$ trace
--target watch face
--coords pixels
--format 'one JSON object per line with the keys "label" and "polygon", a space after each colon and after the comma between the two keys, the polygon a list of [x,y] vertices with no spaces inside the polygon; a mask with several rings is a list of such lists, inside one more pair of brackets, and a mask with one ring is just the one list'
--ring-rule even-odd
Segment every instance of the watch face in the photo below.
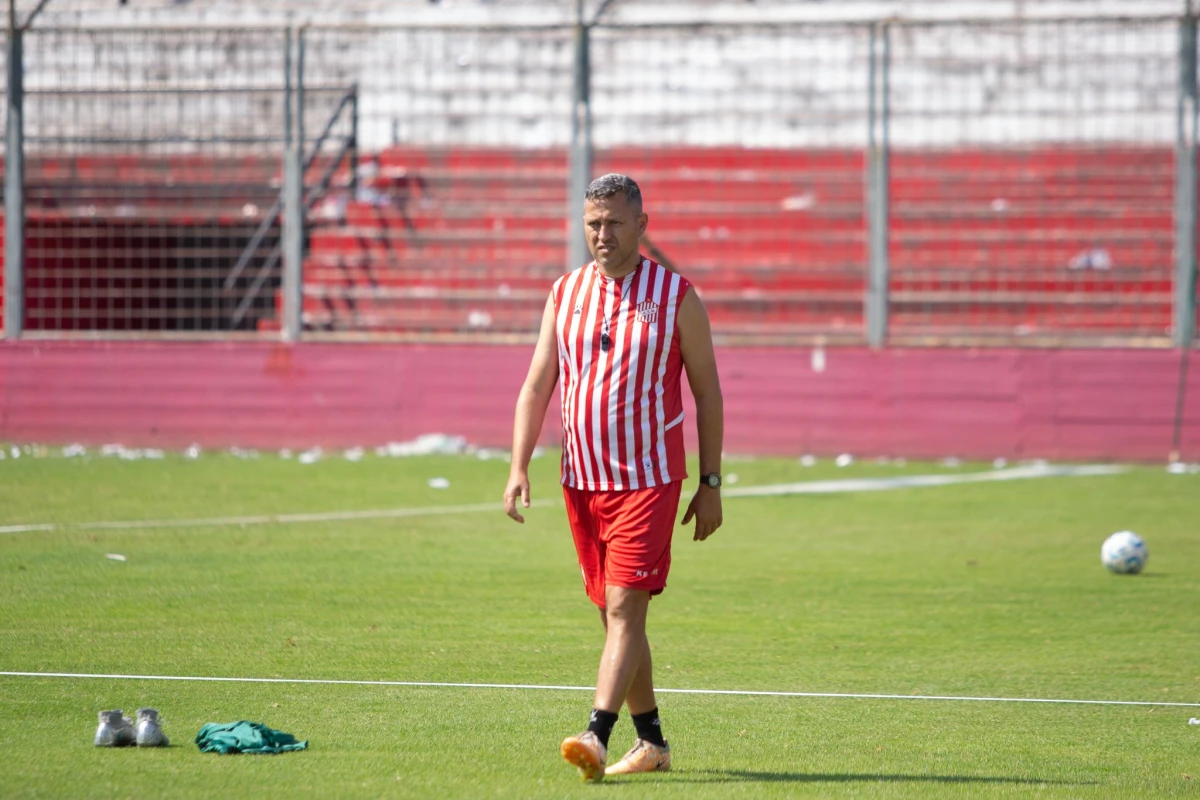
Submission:
{"label": "watch face", "polygon": [[721,487],[721,477],[716,474],[711,474],[706,477],[707,486],[708,485],[713,488]]}

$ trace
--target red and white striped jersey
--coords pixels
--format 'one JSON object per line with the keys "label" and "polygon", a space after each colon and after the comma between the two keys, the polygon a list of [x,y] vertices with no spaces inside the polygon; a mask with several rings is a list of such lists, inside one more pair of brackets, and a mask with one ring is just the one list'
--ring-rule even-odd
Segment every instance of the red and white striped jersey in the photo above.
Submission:
{"label": "red and white striped jersey", "polygon": [[584,490],[628,490],[650,488],[686,478],[685,452],[681,424],[684,416],[680,383],[682,364],[676,314],[691,283],[645,257],[639,266],[623,279],[607,279],[592,262],[556,280],[552,291],[560,362],[563,432],[562,484]]}

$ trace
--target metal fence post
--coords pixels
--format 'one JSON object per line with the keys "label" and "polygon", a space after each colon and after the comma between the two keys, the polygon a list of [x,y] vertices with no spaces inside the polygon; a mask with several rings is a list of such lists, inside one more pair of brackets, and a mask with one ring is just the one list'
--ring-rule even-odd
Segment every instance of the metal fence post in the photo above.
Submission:
{"label": "metal fence post", "polygon": [[303,195],[305,138],[303,120],[304,112],[303,73],[304,35],[302,29],[295,33],[295,80],[288,82],[295,92],[295,102],[287,104],[294,117],[287,126],[288,132],[285,148],[282,236],[283,263],[282,278],[282,318],[281,333],[284,341],[293,342],[300,340],[302,325],[302,265],[304,246],[304,216]]}
{"label": "metal fence post", "polygon": [[352,86],[352,98],[350,112],[350,148],[348,154],[348,171],[349,193],[351,200],[357,198],[358,184],[359,151],[358,147],[359,135],[359,86],[356,81]]}
{"label": "metal fence post", "polygon": [[295,97],[294,111],[295,117],[295,137],[303,158],[306,147],[305,111],[306,107],[305,64],[306,38],[306,27],[299,27],[295,33],[295,81],[294,85]]}
{"label": "metal fence post", "polygon": [[866,332],[868,344],[875,349],[886,344],[888,329],[889,281],[888,246],[889,185],[888,144],[889,110],[889,30],[887,25],[872,25],[870,34],[869,57],[869,94],[868,117],[869,130],[866,166],[866,196],[868,231],[868,271],[865,304]]}
{"label": "metal fence post", "polygon": [[25,310],[24,293],[25,241],[23,102],[23,30],[16,25],[14,7],[10,4],[10,15],[8,31],[7,116],[4,211],[5,215],[4,318],[4,338],[17,339],[23,334]]}
{"label": "metal fence post", "polygon": [[284,70],[283,119],[285,159],[287,149],[292,141],[292,131],[293,113],[292,109],[293,49],[293,31],[289,28],[284,28],[284,40],[283,62]]}
{"label": "metal fence post", "polygon": [[282,305],[283,320],[282,325],[282,337],[284,341],[293,342],[299,340],[301,331],[302,277],[301,265],[303,246],[303,204],[302,155],[298,144],[294,143],[288,147],[285,165],[284,185]]}
{"label": "metal fence post", "polygon": [[568,198],[566,227],[568,244],[566,272],[573,270],[590,261],[582,229],[584,197],[591,178],[592,166],[592,151],[590,97],[590,61],[589,54],[590,26],[583,20],[582,3],[580,1],[580,15],[575,31],[574,83],[572,109],[572,131],[569,158]]}
{"label": "metal fence post", "polygon": [[1173,343],[1179,347],[1189,347],[1194,339],[1196,326],[1196,304],[1195,275],[1197,267],[1196,233],[1197,225],[1197,140],[1198,118],[1197,53],[1197,23],[1189,5],[1188,14],[1181,20],[1179,46],[1179,77],[1177,111],[1175,217],[1176,235],[1176,262]]}

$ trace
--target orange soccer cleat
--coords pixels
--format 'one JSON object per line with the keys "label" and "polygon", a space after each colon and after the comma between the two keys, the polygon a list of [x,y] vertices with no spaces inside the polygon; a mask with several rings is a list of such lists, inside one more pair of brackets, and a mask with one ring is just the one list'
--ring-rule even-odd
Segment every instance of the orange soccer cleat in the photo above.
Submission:
{"label": "orange soccer cleat", "polygon": [[578,768],[580,774],[585,780],[592,781],[602,780],[605,774],[605,766],[607,759],[607,749],[594,732],[586,731],[581,734],[565,738],[561,745],[561,754],[567,762]]}
{"label": "orange soccer cleat", "polygon": [[620,775],[661,771],[669,771],[671,764],[671,753],[668,743],[660,746],[639,738],[631,748],[620,761],[604,770],[606,775]]}

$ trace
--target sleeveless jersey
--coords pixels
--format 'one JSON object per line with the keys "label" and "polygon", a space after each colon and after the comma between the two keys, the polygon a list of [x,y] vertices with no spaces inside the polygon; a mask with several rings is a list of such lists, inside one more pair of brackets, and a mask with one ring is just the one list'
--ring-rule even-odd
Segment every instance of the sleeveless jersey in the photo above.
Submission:
{"label": "sleeveless jersey", "polygon": [[[563,433],[562,484],[584,490],[632,490],[660,486],[686,477],[685,454],[681,423],[684,417],[680,383],[682,364],[676,316],[690,282],[645,257],[637,268],[623,279],[606,279],[593,262],[557,279],[552,290],[560,362]],[[606,350],[602,344],[605,332],[611,344]]]}

